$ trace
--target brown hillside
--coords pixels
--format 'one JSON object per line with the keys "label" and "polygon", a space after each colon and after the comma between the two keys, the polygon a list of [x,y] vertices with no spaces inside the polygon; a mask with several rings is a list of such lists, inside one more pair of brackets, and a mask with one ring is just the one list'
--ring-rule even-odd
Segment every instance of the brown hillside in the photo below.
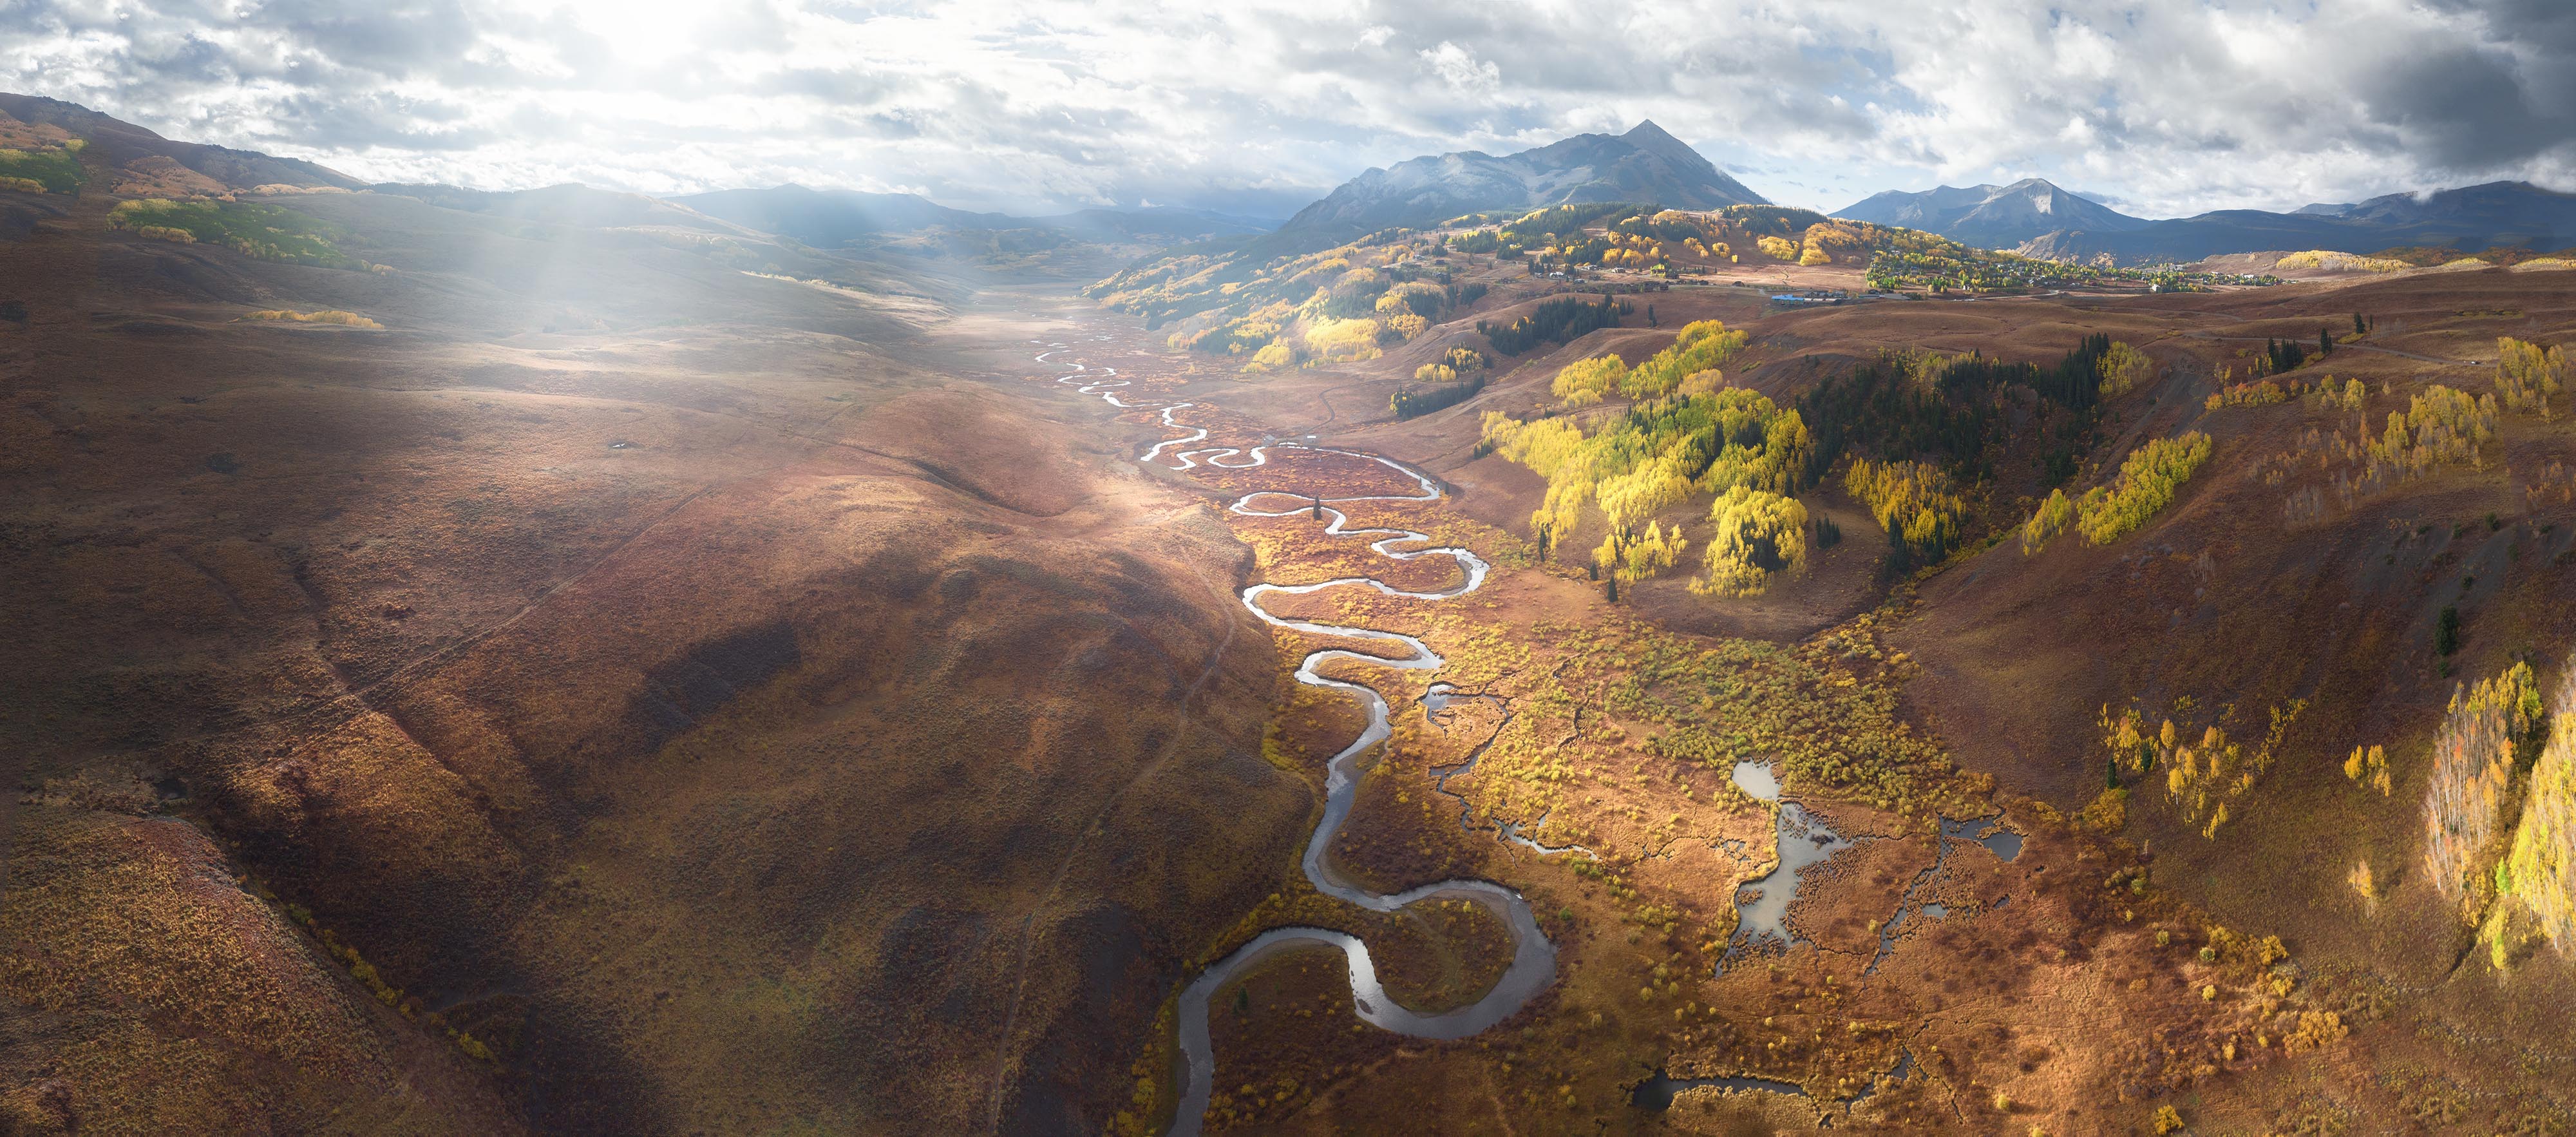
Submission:
{"label": "brown hillside", "polygon": [[[3,733],[26,786],[139,778],[177,788],[106,810],[47,789],[17,807],[4,920],[28,951],[6,973],[10,1102],[27,1123],[142,1132],[187,1109],[233,1109],[291,1129],[343,1094],[338,1124],[429,1132],[635,1132],[768,1127],[1060,1131],[1124,1101],[1123,1054],[1085,1041],[1142,1032],[1183,962],[1271,885],[1310,808],[1305,790],[1258,757],[1274,661],[1234,596],[1244,555],[1206,503],[1123,462],[1136,431],[1062,399],[1035,404],[913,364],[954,285],[768,247],[787,282],[745,275],[718,247],[464,214],[410,199],[351,193],[313,201],[383,273],[277,265],[105,231],[106,201],[37,203],[31,235],[0,247],[0,297],[24,302],[27,320],[0,327],[6,390]],[[384,329],[238,321],[249,309],[361,312]],[[353,948],[393,1002],[383,1007],[326,945]],[[172,1015],[120,1026],[114,1008],[135,997],[170,1003]],[[160,985],[210,967],[221,973],[191,1005]]]}

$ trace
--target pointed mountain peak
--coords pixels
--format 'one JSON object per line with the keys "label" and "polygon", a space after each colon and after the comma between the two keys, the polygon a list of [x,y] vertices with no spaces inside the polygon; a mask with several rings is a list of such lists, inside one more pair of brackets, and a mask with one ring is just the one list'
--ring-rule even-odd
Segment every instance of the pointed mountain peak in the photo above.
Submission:
{"label": "pointed mountain peak", "polygon": [[1641,120],[1638,124],[1619,138],[1641,151],[1657,155],[1696,171],[1705,171],[1711,175],[1717,175],[1714,165],[1694,148],[1671,134],[1650,120]]}

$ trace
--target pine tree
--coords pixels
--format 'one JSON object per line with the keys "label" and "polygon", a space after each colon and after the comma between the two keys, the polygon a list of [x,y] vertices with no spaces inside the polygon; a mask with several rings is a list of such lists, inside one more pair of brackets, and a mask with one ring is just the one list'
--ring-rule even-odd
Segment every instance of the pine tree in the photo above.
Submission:
{"label": "pine tree", "polygon": [[2330,328],[2321,328],[2319,336],[2320,355],[2330,355],[2334,346],[2334,342]]}
{"label": "pine tree", "polygon": [[2367,327],[2364,317],[2357,312],[2352,315],[2355,336],[2366,333]]}

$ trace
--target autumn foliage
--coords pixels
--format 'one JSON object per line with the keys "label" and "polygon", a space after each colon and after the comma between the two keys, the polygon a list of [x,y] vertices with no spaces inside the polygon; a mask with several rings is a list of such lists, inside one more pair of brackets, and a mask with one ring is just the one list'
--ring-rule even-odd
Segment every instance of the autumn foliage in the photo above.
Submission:
{"label": "autumn foliage", "polygon": [[2546,347],[2504,336],[2497,341],[2496,389],[2506,409],[2551,417],[2551,397],[2561,394],[2576,375],[2562,349],[2556,346]]}
{"label": "autumn foliage", "polygon": [[1845,491],[1865,505],[1887,533],[1892,547],[1914,563],[1937,563],[1957,543],[1968,508],[1947,473],[1936,467],[1909,461],[1875,463],[1856,457],[1845,472]]}
{"label": "autumn foliage", "polygon": [[2495,677],[2455,689],[2446,718],[2436,736],[2424,807],[2425,861],[2429,877],[2443,895],[2473,911],[2487,896],[2488,868],[2499,852],[2519,748],[2535,742],[2544,706],[2528,663],[2517,663]]}
{"label": "autumn foliage", "polygon": [[2576,658],[2571,658],[2551,702],[2545,741],[2532,772],[2525,810],[2512,844],[2506,877],[2514,898],[2536,917],[2541,929],[2565,953],[2576,954]]}

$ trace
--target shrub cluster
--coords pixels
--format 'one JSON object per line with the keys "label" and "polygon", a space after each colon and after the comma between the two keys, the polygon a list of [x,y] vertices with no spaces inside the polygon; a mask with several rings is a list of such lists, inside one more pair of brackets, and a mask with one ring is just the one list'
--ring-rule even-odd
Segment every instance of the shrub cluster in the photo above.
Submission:
{"label": "shrub cluster", "polygon": [[146,199],[121,202],[108,212],[111,226],[147,236],[174,240],[173,233],[187,234],[187,242],[221,246],[256,259],[339,268],[366,268],[366,264],[342,253],[333,242],[343,234],[336,227],[303,214],[283,209],[246,203]]}
{"label": "shrub cluster", "polygon": [[2230,384],[2205,399],[2205,409],[2215,411],[2223,408],[2268,406],[2286,402],[2289,397],[2288,392],[2278,383],[2268,379],[2245,383]]}
{"label": "shrub cluster", "polygon": [[2508,874],[2513,897],[2536,917],[2541,929],[2564,952],[2576,953],[2576,656],[2570,657],[2549,708],[2545,741],[2532,772],[2526,806],[2512,844]]}
{"label": "shrub cluster", "polygon": [[2505,409],[2551,417],[2550,398],[2563,392],[2574,373],[2561,347],[2545,347],[2508,337],[2498,339],[2497,390]]}
{"label": "shrub cluster", "polygon": [[9,183],[8,188],[29,192],[72,194],[77,192],[86,179],[78,154],[83,145],[82,140],[74,139],[63,147],[30,149],[0,148],[0,179]]}
{"label": "shrub cluster", "polygon": [[2155,372],[2155,363],[2144,352],[2124,342],[2113,342],[2099,360],[2098,368],[2100,377],[2097,389],[2099,397],[2106,400],[2125,394],[2151,380]]}
{"label": "shrub cluster", "polygon": [[[1621,579],[1639,579],[1674,563],[1682,548],[1680,532],[1658,529],[1656,515],[1698,493],[1722,495],[1738,487],[1784,499],[1801,488],[1812,442],[1796,410],[1783,409],[1761,394],[1735,388],[1667,395],[1641,401],[1587,437],[1579,425],[1559,417],[1520,422],[1495,411],[1485,418],[1483,447],[1531,470],[1549,482],[1544,502],[1531,518],[1534,535],[1544,549],[1582,523],[1587,503],[1597,503],[1607,530],[1594,561]],[[1596,401],[1601,390],[1631,374],[1614,356],[1573,363],[1559,372],[1555,388],[1572,404]],[[1794,558],[1766,555],[1755,558],[1773,572],[1803,564],[1803,554]],[[1803,546],[1804,510],[1795,516],[1796,539]],[[1703,332],[1692,346],[1725,339],[1721,334]],[[1732,551],[1760,545],[1727,544]]]}
{"label": "shrub cluster", "polygon": [[264,310],[247,313],[244,318],[249,320],[306,323],[322,323],[369,329],[382,329],[383,325],[373,319],[343,310],[325,310],[309,312],[298,312],[286,310]]}
{"label": "shrub cluster", "polygon": [[[1651,398],[1672,393],[1693,377],[1715,371],[1745,347],[1749,337],[1742,330],[1729,331],[1720,320],[1695,321],[1685,326],[1675,343],[1628,372],[1621,382],[1621,390],[1631,398]],[[1713,390],[1723,379],[1714,376],[1704,383]]]}
{"label": "shrub cluster", "polygon": [[2505,813],[2520,751],[2536,743],[2544,707],[2530,665],[2518,662],[2498,675],[2455,690],[2445,719],[2436,736],[2424,807],[2425,861],[2429,877],[2439,890],[2471,913],[2487,899],[2489,872],[2504,833]]}
{"label": "shrub cluster", "polygon": [[2141,713],[2131,708],[2115,719],[2104,706],[2099,720],[2114,791],[2123,772],[2140,773],[2162,768],[2167,799],[2182,822],[2200,827],[2203,837],[2212,839],[2232,819],[2231,806],[2241,805],[2280,753],[2286,734],[2307,705],[2301,699],[2271,707],[2265,737],[2250,752],[2215,723],[2205,724],[2198,738],[2169,718],[2153,734],[2146,731]]}
{"label": "shrub cluster", "polygon": [[1451,406],[1470,398],[1482,390],[1486,383],[1485,376],[1476,375],[1464,382],[1446,382],[1426,390],[1399,390],[1391,396],[1391,409],[1398,419],[1408,419]]}
{"label": "shrub cluster", "polygon": [[2047,542],[2066,529],[2076,516],[2076,507],[2061,489],[2054,489],[2021,529],[2021,542],[2025,554],[2035,553],[2045,546]]}
{"label": "shrub cluster", "polygon": [[2172,439],[2154,439],[2132,451],[2124,460],[2117,480],[2111,487],[2095,487],[2078,502],[2076,526],[2091,544],[2105,545],[2138,528],[2172,501],[2177,489],[2209,456],[2211,445],[2208,436],[2194,430]]}
{"label": "shrub cluster", "polygon": [[1968,510],[1947,472],[1909,460],[1879,463],[1856,457],[1845,472],[1844,490],[1864,505],[1887,533],[1892,548],[1904,562],[1929,564],[1940,561],[1957,543]]}
{"label": "shrub cluster", "polygon": [[1450,382],[1483,370],[1486,364],[1482,355],[1468,348],[1451,348],[1439,361],[1418,367],[1414,375],[1415,381],[1434,382]]}
{"label": "shrub cluster", "polygon": [[2337,447],[2356,461],[2356,469],[2338,472],[2334,483],[2339,496],[2347,506],[2379,489],[2429,475],[2442,467],[2461,464],[2483,469],[2483,447],[2494,439],[2500,416],[2495,395],[2475,396],[2438,384],[2411,399],[2408,411],[2390,411],[2381,436],[2372,439],[2364,428],[2353,441]]}
{"label": "shrub cluster", "polygon": [[1701,594],[1737,597],[1761,594],[1775,574],[1804,571],[1808,557],[1808,510],[1795,499],[1738,483],[1714,499],[1709,517],[1714,528],[1704,557],[1705,575],[1692,581],[1692,590]]}

